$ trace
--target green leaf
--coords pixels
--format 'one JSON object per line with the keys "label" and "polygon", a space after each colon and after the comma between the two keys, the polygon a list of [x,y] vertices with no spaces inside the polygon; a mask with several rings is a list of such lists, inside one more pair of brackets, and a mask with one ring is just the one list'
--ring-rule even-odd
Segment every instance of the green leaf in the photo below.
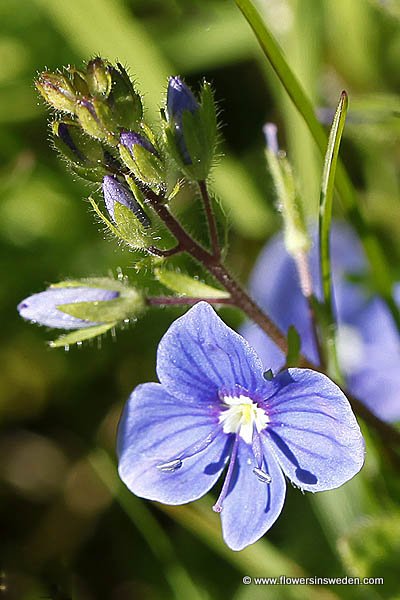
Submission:
{"label": "green leaf", "polygon": [[348,98],[346,92],[342,92],[341,96],[333,121],[329,137],[327,150],[325,156],[321,187],[319,217],[319,246],[321,266],[322,284],[323,294],[325,303],[331,305],[332,301],[331,294],[331,287],[332,287],[331,274],[329,236],[330,232],[334,189],[334,185],[339,149],[342,135],[344,128],[348,105]]}
{"label": "green leaf", "polygon": [[227,292],[211,286],[180,272],[160,268],[156,268],[154,272],[156,279],[169,289],[179,294],[187,295],[192,297],[207,298],[229,298],[230,294]]}
{"label": "green leaf", "polygon": [[286,363],[286,367],[294,367],[298,366],[299,359],[300,355],[301,345],[301,339],[299,334],[295,327],[291,325],[288,330],[287,337],[288,348],[287,352]]}
{"label": "green leaf", "polygon": [[332,283],[330,257],[330,234],[335,176],[340,144],[347,112],[348,100],[346,92],[342,92],[341,97],[333,121],[329,137],[328,145],[325,157],[321,188],[319,218],[319,249],[324,311],[328,319],[328,326],[325,330],[325,341],[324,345],[328,367],[328,373],[339,382],[342,380],[338,362],[335,340],[336,331],[332,295]]}
{"label": "green leaf", "polygon": [[49,342],[50,347],[54,348],[63,347],[67,347],[71,345],[91,339],[105,333],[117,325],[117,322],[112,322],[104,324],[86,328],[77,330],[70,333],[61,335],[60,337],[53,341]]}

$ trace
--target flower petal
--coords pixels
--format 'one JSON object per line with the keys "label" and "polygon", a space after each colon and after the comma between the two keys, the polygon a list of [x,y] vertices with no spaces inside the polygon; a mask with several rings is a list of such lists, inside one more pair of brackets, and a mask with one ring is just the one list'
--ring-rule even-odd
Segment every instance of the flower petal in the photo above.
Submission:
{"label": "flower petal", "polygon": [[[306,301],[302,294],[295,264],[293,259],[286,250],[282,234],[278,234],[266,245],[257,262],[250,281],[250,288],[254,297],[281,329],[286,332],[290,325],[294,325],[299,333],[302,343],[302,353],[314,362],[318,363],[318,356],[309,320],[309,315]],[[351,229],[344,225],[336,223],[332,228],[331,243],[331,255],[336,305],[340,320],[348,320],[364,306],[365,300],[362,290],[345,280],[346,274],[358,274],[365,270],[365,261],[359,241]],[[259,354],[266,368],[282,367],[284,363],[283,352],[281,363],[274,364],[279,356],[275,353],[270,357],[270,350],[266,335],[262,333],[256,334],[254,328],[245,328],[242,332]],[[314,242],[310,255],[310,269],[317,298],[321,298],[321,292],[317,237],[314,232],[313,238]]]}
{"label": "flower petal", "polygon": [[[118,434],[119,474],[129,489],[138,496],[168,504],[180,504],[195,500],[205,494],[216,482],[224,468],[227,456],[229,438],[218,428],[218,417],[205,406],[190,405],[181,402],[167,393],[160,384],[149,383],[137,386],[132,394],[122,414]],[[178,458],[188,448],[197,445],[197,451],[194,455],[184,459],[181,467],[174,471],[162,471],[159,466]],[[213,437],[216,430],[220,433]]]}
{"label": "flower petal", "polygon": [[354,325],[362,335],[362,355],[358,369],[354,369],[348,376],[348,386],[352,393],[361,399],[375,414],[388,421],[395,421],[400,419],[400,343],[394,322],[384,302],[378,298],[373,298],[364,310],[360,312],[354,320]]}
{"label": "flower petal", "polygon": [[286,490],[286,483],[282,472],[273,454],[269,451],[264,458],[263,468],[271,477],[271,483],[262,482],[253,472],[253,468],[257,467],[251,446],[240,441],[230,488],[223,502],[221,516],[223,535],[226,544],[233,550],[240,550],[257,541],[271,527],[278,517],[283,507]]}
{"label": "flower petal", "polygon": [[75,329],[93,326],[99,324],[74,317],[57,309],[57,306],[76,302],[105,301],[111,300],[119,296],[118,292],[110,290],[106,290],[88,287],[64,287],[62,288],[51,288],[45,291],[33,295],[23,300],[17,307],[19,313],[23,318],[49,327],[65,329]]}
{"label": "flower petal", "polygon": [[174,322],[160,341],[157,357],[157,371],[160,381],[171,395],[190,401],[201,402],[217,401],[217,389],[240,386],[254,393],[265,384],[262,377],[262,364],[256,353],[242,337],[227,326],[217,315],[207,302],[199,302],[184,315]]}
{"label": "flower petal", "polygon": [[339,388],[324,375],[307,369],[290,369],[275,377],[276,381],[282,384],[281,390],[266,403],[270,421],[264,436],[265,449],[271,448],[277,458],[284,472],[294,484],[304,490],[313,491],[323,491],[338,487],[354,476],[362,467],[364,460],[364,442],[357,422],[347,399]]}

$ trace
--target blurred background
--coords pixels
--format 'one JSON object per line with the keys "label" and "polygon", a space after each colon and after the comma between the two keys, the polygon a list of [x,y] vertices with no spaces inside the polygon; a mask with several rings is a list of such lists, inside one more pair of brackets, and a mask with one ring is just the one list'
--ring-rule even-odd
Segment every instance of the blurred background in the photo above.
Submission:
{"label": "blurred background", "polygon": [[[180,74],[195,88],[204,76],[213,83],[221,112],[223,156],[211,179],[231,222],[229,264],[244,282],[263,243],[279,227],[263,153],[262,126],[266,120],[278,123],[281,146],[286,148],[295,168],[309,218],[316,218],[322,162],[307,131],[261,53],[252,32],[232,0],[3,0],[0,5],[0,264],[2,276],[0,299],[2,343],[0,347],[0,488],[1,526],[0,598],[30,600],[42,598],[85,600],[180,599],[343,598],[399,598],[398,568],[400,557],[399,479],[369,442],[366,466],[360,476],[336,491],[304,496],[290,487],[283,514],[265,538],[241,553],[230,552],[222,543],[218,517],[212,513],[210,498],[189,506],[171,508],[144,502],[128,493],[116,478],[114,448],[116,426],[123,403],[137,383],[155,379],[155,351],[159,339],[179,310],[153,310],[134,326],[102,340],[66,351],[48,349],[51,332],[19,320],[15,307],[21,299],[63,278],[132,272],[132,255],[104,237],[85,200],[91,190],[86,184],[69,174],[48,143],[48,115],[32,84],[39,70],[81,63],[97,54],[127,66],[145,97],[149,118],[154,120],[165,95],[168,74]],[[321,116],[327,123],[343,88],[350,94],[350,109],[341,153],[371,224],[381,238],[390,261],[400,275],[399,137],[400,37],[400,5],[398,0],[257,0],[258,7]],[[281,576],[357,576],[385,577],[385,586],[243,586],[242,576]],[[235,327],[241,320],[233,311],[221,314]]]}

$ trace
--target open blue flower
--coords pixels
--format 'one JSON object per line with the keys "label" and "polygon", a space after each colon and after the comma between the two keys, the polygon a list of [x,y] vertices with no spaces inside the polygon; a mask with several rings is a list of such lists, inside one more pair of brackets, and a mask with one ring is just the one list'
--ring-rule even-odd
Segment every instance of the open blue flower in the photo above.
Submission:
{"label": "open blue flower", "polygon": [[[400,420],[400,343],[394,322],[384,302],[378,297],[368,293],[359,280],[367,273],[367,266],[361,246],[355,235],[347,226],[336,224],[332,229],[331,244],[331,253],[333,285],[338,326],[338,358],[346,380],[347,388],[370,408],[375,414],[388,421]],[[267,244],[262,252],[253,272],[250,283],[252,294],[261,306],[280,327],[285,332],[292,323],[301,336],[302,352],[309,358],[318,364],[318,357],[311,329],[306,301],[302,295],[294,261],[286,250],[282,235],[278,235]],[[265,365],[277,370],[284,366],[285,356],[256,325],[246,324],[242,329],[242,334],[256,349]],[[315,238],[310,257],[310,265],[317,298],[321,298],[320,274],[318,264],[318,245]]]}
{"label": "open blue flower", "polygon": [[254,349],[238,334],[226,326],[207,303],[199,302],[182,317],[175,321],[160,341],[157,358],[157,371],[160,382],[140,385],[133,392],[122,415],[118,436],[119,473],[128,488],[138,496],[172,505],[182,504],[198,499],[211,489],[226,468],[226,475],[213,510],[221,513],[223,536],[230,549],[240,550],[259,539],[273,524],[282,510],[286,488],[285,475],[299,488],[310,491],[322,491],[338,487],[355,475],[363,465],[364,449],[362,436],[348,401],[339,388],[322,374],[307,369],[289,369],[269,381],[263,377],[263,366]]}

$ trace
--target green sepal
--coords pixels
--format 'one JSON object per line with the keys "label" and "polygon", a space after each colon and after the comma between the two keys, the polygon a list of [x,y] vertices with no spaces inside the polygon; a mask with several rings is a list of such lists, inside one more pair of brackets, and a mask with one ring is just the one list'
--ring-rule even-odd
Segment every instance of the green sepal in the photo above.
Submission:
{"label": "green sepal", "polygon": [[293,367],[297,367],[299,363],[300,354],[301,348],[301,339],[299,334],[295,326],[291,325],[290,326],[287,333],[287,340],[288,348],[286,358],[286,368]]}
{"label": "green sepal", "polygon": [[53,108],[57,110],[74,114],[76,109],[77,97],[70,81],[63,74],[59,73],[43,72],[35,83],[36,87],[43,97]]}
{"label": "green sepal", "polygon": [[81,287],[89,287],[108,290],[115,291],[122,293],[127,289],[124,283],[111,277],[91,277],[87,278],[83,278],[76,280],[67,280],[53,284],[48,287],[53,288],[58,288]]}
{"label": "green sepal", "polygon": [[117,321],[109,323],[81,329],[65,334],[63,334],[54,341],[49,342],[49,346],[52,348],[64,347],[68,348],[70,346],[99,336],[105,333],[117,325]]}
{"label": "green sepal", "polygon": [[129,317],[137,317],[143,310],[145,305],[142,297],[136,290],[125,288],[125,295],[111,300],[77,302],[59,305],[58,304],[57,309],[67,314],[85,321],[96,323],[105,323],[121,321]]}
{"label": "green sepal", "polygon": [[[54,121],[52,124],[52,130],[54,137],[54,143],[59,151],[71,161],[79,165],[88,165],[95,167],[105,162],[104,157],[104,147],[101,143],[85,133],[81,128],[78,123],[72,120],[64,120],[62,121]],[[66,127],[73,147],[65,143],[62,137],[59,133],[60,128],[63,124]]]}
{"label": "green sepal", "polygon": [[127,244],[131,247],[138,250],[145,250],[152,242],[149,232],[145,230],[132,212],[126,207],[117,202],[114,204],[114,215],[116,222],[116,226],[104,215],[93,198],[89,196],[89,201],[96,214],[106,226],[108,230],[112,233],[119,239]]}
{"label": "green sepal", "polygon": [[165,178],[165,170],[162,161],[156,156],[144,148],[139,144],[135,144],[131,150],[122,144],[118,146],[121,159],[128,169],[131,171],[135,178],[152,187],[156,187],[157,189],[164,184]]}
{"label": "green sepal", "polygon": [[100,96],[106,98],[108,98],[112,88],[112,79],[110,71],[110,64],[99,57],[96,57],[88,62],[86,72],[86,77],[87,85],[91,94],[94,96]]}
{"label": "green sepal", "polygon": [[199,181],[206,180],[211,169],[214,158],[217,139],[217,117],[215,103],[210,85],[204,81],[200,95],[199,109],[193,113],[185,111],[182,118],[184,139],[192,162],[192,165],[185,165],[184,172],[192,179]]}
{"label": "green sepal", "polygon": [[73,66],[69,65],[66,69],[67,73],[68,72],[72,87],[78,95],[87,96],[89,95],[89,90],[85,75],[82,71]]}
{"label": "green sepal", "polygon": [[111,92],[108,99],[108,103],[112,110],[116,121],[119,127],[129,130],[134,130],[138,128],[143,116],[143,108],[140,95],[136,92],[130,79],[126,71],[120,63],[116,63],[118,68],[111,67],[110,71],[112,79],[112,85]]}
{"label": "green sepal", "polygon": [[117,230],[121,237],[123,239],[129,243],[132,247],[146,249],[152,242],[149,229],[144,228],[135,215],[130,209],[116,201],[114,205],[114,216]]}
{"label": "green sepal", "polygon": [[83,130],[90,136],[114,146],[118,145],[118,136],[117,125],[113,113],[101,98],[91,98],[91,101],[78,101],[76,105],[75,113]]}
{"label": "green sepal", "polygon": [[176,271],[159,268],[154,268],[154,274],[157,280],[170,290],[176,293],[193,297],[206,298],[229,298],[230,294],[223,290],[213,287],[186,274]]}

